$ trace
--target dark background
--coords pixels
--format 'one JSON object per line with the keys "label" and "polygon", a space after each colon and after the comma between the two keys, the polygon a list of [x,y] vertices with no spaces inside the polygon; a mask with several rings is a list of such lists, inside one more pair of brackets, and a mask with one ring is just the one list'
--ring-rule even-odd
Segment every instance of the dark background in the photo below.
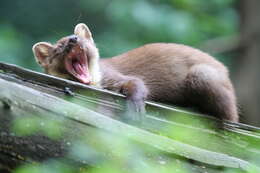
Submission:
{"label": "dark background", "polygon": [[260,0],[213,0],[209,1],[201,0],[96,0],[89,1],[83,0],[39,0],[13,1],[1,0],[0,5],[0,61],[16,64],[31,69],[39,71],[41,70],[35,62],[31,49],[33,44],[40,41],[45,41],[54,42],[61,37],[72,34],[74,27],[77,23],[83,22],[87,24],[92,32],[97,45],[100,51],[101,57],[106,57],[113,56],[144,44],[154,42],[172,42],[184,44],[199,48],[211,54],[224,63],[229,69],[236,89],[241,115],[241,121],[247,123],[260,126],[260,101],[259,82],[260,35],[259,10],[260,4]]}

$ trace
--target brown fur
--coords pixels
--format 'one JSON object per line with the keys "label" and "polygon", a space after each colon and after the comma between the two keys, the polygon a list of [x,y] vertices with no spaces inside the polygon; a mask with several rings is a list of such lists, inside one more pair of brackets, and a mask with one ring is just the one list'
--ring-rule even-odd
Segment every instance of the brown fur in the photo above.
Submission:
{"label": "brown fur", "polygon": [[[209,55],[201,51],[188,46],[170,43],[156,43],[152,44],[148,44],[125,53],[108,59],[103,59],[99,61],[99,70],[101,74],[101,80],[99,84],[104,88],[119,92],[127,96],[128,100],[133,104],[136,111],[144,111],[144,101],[146,99],[165,103],[196,107],[199,111],[216,117],[222,119],[238,122],[238,115],[236,105],[236,99],[233,87],[229,78],[227,69],[219,62]],[[47,73],[67,78],[74,79],[68,74],[63,66],[63,59],[55,58],[56,65],[45,67]],[[94,41],[90,47],[91,43],[84,42],[83,44],[89,46],[86,52],[90,55],[92,51],[97,51],[94,47]],[[53,47],[65,42],[68,37],[66,37],[59,42]],[[34,52],[37,59],[37,51],[34,46]],[[87,56],[91,59],[93,56]],[[64,52],[65,48],[60,51]]]}

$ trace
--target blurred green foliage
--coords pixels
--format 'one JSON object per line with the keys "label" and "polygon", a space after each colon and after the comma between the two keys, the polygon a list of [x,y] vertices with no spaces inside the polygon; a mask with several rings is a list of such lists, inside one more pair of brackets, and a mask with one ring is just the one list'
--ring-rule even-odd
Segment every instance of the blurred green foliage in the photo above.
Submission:
{"label": "blurred green foliage", "polygon": [[41,41],[45,41],[54,42],[63,36],[72,34],[74,26],[80,22],[84,22],[90,27],[102,57],[107,57],[112,56],[142,45],[146,43],[157,42],[173,42],[191,45],[196,47],[204,41],[219,37],[232,35],[238,32],[238,15],[235,9],[236,0],[213,0],[209,1],[199,0],[134,0],[93,0],[89,1],[81,0],[76,1],[66,0],[46,0],[42,1],[38,0],[16,1],[12,1],[2,0],[0,7],[0,61],[12,63],[36,70],[40,70],[33,58],[31,48],[34,43]]}
{"label": "blurred green foliage", "polygon": [[52,139],[59,139],[62,135],[62,134],[66,133],[62,127],[62,123],[63,124],[61,121],[57,122],[59,121],[50,120],[43,116],[42,117],[36,116],[30,116],[26,117],[22,117],[15,119],[12,123],[12,131],[13,131],[19,136],[29,136],[37,133],[41,133],[48,137]]}

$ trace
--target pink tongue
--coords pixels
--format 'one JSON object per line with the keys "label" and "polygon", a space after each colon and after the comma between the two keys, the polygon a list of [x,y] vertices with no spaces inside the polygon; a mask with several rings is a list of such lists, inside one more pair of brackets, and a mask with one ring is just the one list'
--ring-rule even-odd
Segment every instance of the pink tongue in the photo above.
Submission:
{"label": "pink tongue", "polygon": [[75,62],[71,65],[73,65],[73,67],[78,74],[80,75],[84,74],[84,70],[81,64],[77,62]]}
{"label": "pink tongue", "polygon": [[87,70],[85,66],[82,66],[79,62],[75,62],[73,63],[72,64],[74,69],[78,75],[77,74],[77,78],[83,82],[84,83],[89,84],[90,82],[90,80],[87,74],[86,73]]}

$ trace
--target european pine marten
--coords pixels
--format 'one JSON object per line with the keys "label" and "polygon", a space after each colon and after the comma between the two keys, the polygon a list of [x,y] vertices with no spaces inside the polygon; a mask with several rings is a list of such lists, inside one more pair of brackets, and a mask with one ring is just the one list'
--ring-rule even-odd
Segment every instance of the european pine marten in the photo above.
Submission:
{"label": "european pine marten", "polygon": [[46,73],[56,76],[68,79],[77,80],[85,84],[99,86],[103,88],[119,92],[126,95],[128,101],[137,112],[144,112],[144,100],[150,100],[176,105],[196,107],[200,112],[212,115],[223,120],[227,120],[237,122],[239,118],[237,113],[236,100],[233,87],[229,77],[228,71],[223,64],[219,62],[209,55],[197,49],[184,45],[169,43],[160,43],[148,44],[111,58],[99,60],[99,53],[93,40],[91,32],[85,24],[79,24],[75,27],[74,34],[63,38],[53,45],[46,42],[39,42],[33,46],[33,51],[37,62],[45,69]]}

